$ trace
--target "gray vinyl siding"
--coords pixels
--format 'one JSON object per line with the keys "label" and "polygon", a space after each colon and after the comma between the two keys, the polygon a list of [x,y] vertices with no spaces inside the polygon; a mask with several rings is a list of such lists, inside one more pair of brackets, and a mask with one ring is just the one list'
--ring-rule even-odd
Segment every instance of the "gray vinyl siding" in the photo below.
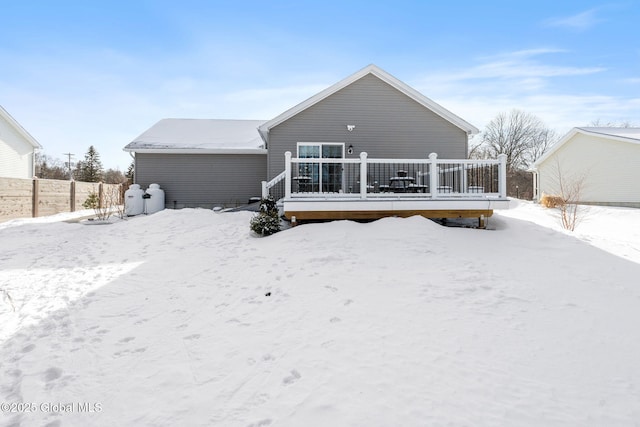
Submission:
{"label": "gray vinyl siding", "polygon": [[[351,143],[355,149],[353,155],[345,154],[349,158],[357,158],[362,151],[366,151],[371,158],[427,158],[430,153],[435,152],[441,158],[463,159],[467,157],[468,138],[466,132],[376,77],[369,74],[271,129],[269,135],[268,174],[270,179],[284,170],[284,152],[291,151],[295,157],[297,142],[343,142],[347,148]],[[348,124],[357,126],[351,133],[346,129]]]}
{"label": "gray vinyl siding", "polygon": [[136,153],[135,180],[145,190],[152,183],[157,183],[165,192],[165,204],[167,208],[201,207],[210,208],[217,206],[229,207],[246,204],[251,197],[259,197],[261,193],[261,181],[266,180],[266,155],[255,154],[160,154]]}

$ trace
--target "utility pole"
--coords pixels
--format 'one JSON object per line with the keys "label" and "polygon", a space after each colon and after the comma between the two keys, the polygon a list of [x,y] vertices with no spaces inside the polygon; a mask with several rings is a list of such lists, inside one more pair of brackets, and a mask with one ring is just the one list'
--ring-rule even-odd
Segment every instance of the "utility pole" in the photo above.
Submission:
{"label": "utility pole", "polygon": [[72,180],[73,180],[73,176],[71,166],[72,166],[71,159],[71,158],[76,155],[72,153],[64,153],[62,154],[68,157],[68,161],[67,165],[69,170],[69,179]]}

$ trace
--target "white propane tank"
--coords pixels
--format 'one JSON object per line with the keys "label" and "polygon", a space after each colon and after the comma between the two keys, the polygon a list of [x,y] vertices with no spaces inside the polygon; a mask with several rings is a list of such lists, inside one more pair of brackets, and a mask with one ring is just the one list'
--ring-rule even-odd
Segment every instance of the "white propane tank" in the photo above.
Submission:
{"label": "white propane tank", "polygon": [[146,207],[146,213],[151,214],[163,210],[165,207],[165,197],[164,190],[160,189],[160,185],[153,183],[149,187],[146,191],[150,198],[145,199]]}
{"label": "white propane tank", "polygon": [[125,214],[128,216],[132,216],[142,214],[144,210],[144,206],[143,199],[144,190],[141,189],[139,184],[131,184],[128,190],[125,191]]}

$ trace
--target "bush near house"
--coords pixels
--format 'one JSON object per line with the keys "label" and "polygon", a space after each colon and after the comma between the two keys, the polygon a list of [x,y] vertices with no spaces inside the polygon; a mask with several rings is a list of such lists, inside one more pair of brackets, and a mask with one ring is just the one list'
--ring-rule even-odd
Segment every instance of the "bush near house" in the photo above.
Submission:
{"label": "bush near house", "polygon": [[251,230],[257,234],[263,236],[267,236],[280,231],[280,219],[276,202],[271,198],[263,198],[260,203],[259,213],[251,219],[250,226]]}
{"label": "bush near house", "polygon": [[543,207],[548,208],[554,208],[559,207],[565,204],[566,203],[564,199],[560,196],[543,194],[540,199],[540,203]]}

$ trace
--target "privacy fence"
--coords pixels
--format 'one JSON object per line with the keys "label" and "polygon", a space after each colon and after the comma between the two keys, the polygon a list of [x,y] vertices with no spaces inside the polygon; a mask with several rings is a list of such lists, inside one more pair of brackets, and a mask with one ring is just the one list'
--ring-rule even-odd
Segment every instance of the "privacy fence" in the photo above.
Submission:
{"label": "privacy fence", "polygon": [[118,204],[123,204],[123,186],[119,184],[92,183],[61,180],[0,178],[0,222],[12,219],[44,216],[86,209],[82,206],[92,192],[99,195],[100,203],[106,203],[108,198],[115,198]]}

